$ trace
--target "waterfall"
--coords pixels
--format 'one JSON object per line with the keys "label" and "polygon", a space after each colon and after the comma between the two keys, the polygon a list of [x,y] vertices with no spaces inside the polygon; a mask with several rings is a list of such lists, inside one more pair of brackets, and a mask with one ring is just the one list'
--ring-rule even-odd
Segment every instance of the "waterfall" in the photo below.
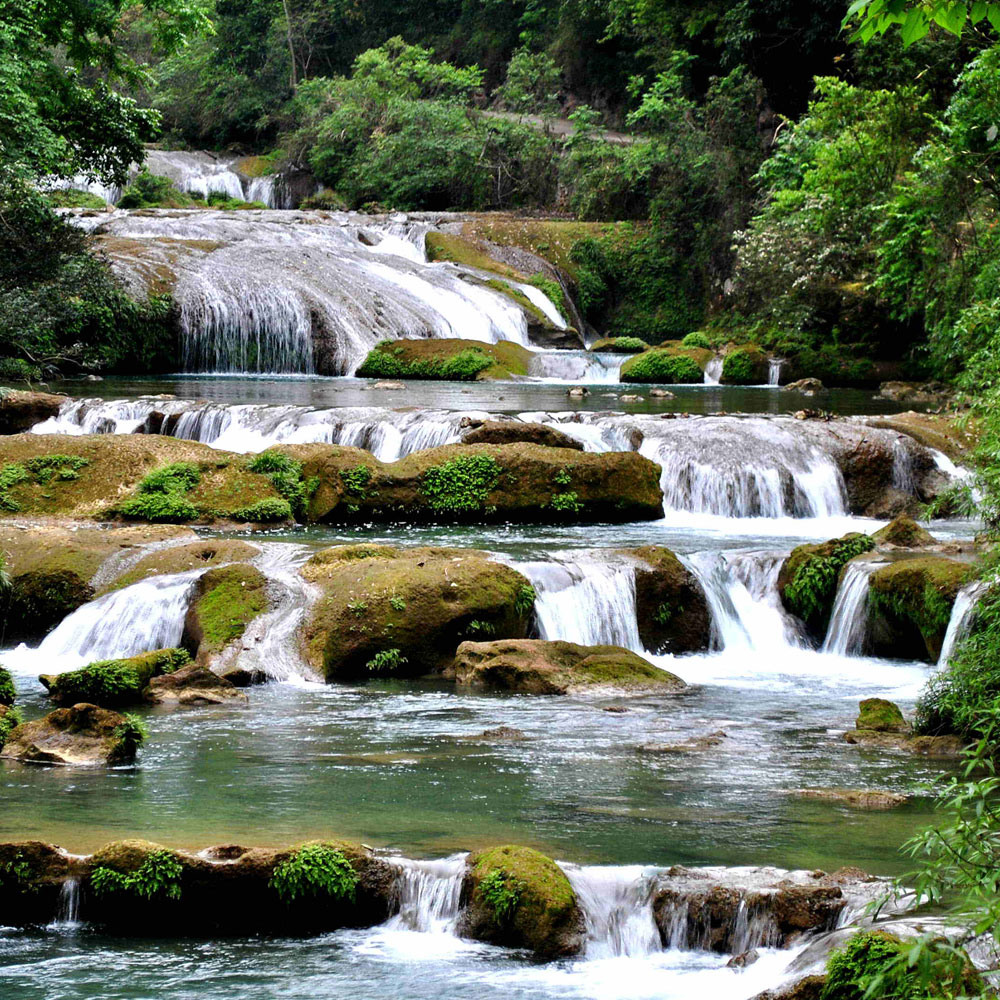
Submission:
{"label": "waterfall", "polygon": [[707,385],[719,385],[723,367],[723,358],[716,356],[707,363],[703,373],[703,382]]}
{"label": "waterfall", "polygon": [[558,562],[512,563],[514,567],[528,578],[536,590],[535,612],[540,638],[548,640],[562,640],[584,645],[616,645],[641,653],[643,649],[639,636],[636,612],[635,567],[595,561],[586,563]]}
{"label": "waterfall", "polygon": [[76,878],[68,878],[62,882],[59,893],[55,920],[48,925],[48,930],[65,931],[72,931],[78,929],[81,924],[79,917],[80,895],[80,881]]}
{"label": "waterfall", "polygon": [[70,614],[44,639],[35,651],[23,646],[5,656],[5,664],[18,673],[58,673],[101,660],[127,657],[158,649],[177,646],[182,637],[184,621],[194,583],[202,571],[194,571],[152,577],[103,596],[82,606]]}
{"label": "waterfall", "polygon": [[528,374],[532,378],[548,382],[570,382],[584,384],[618,384],[624,355],[604,352],[577,351],[563,350],[561,351],[539,351],[533,355]]}
{"label": "waterfall", "polygon": [[645,956],[662,950],[661,936],[654,917],[653,904],[657,870],[638,867],[622,867],[600,866],[584,867],[568,864],[561,864],[584,913],[587,937],[585,955],[587,959]]}
{"label": "waterfall", "polygon": [[937,666],[944,669],[961,642],[970,634],[978,609],[978,603],[990,588],[990,584],[984,581],[975,581],[962,588],[956,595]]}
{"label": "waterfall", "polygon": [[698,580],[706,596],[712,618],[714,646],[720,650],[776,654],[804,644],[798,625],[783,609],[777,589],[777,578],[786,554],[773,552],[733,553],[719,552],[699,552],[680,558]]}
{"label": "waterfall", "polygon": [[846,563],[838,588],[826,636],[821,651],[839,656],[862,655],[867,630],[869,585],[870,577],[880,564],[874,562],[853,561]]}
{"label": "waterfall", "polygon": [[781,371],[785,363],[785,359],[779,359],[773,358],[768,360],[768,386],[776,386],[780,385]]}
{"label": "waterfall", "polygon": [[453,935],[460,910],[461,893],[468,854],[457,854],[441,860],[420,861],[402,858],[389,859],[398,869],[396,888],[399,909],[386,925],[388,929]]}

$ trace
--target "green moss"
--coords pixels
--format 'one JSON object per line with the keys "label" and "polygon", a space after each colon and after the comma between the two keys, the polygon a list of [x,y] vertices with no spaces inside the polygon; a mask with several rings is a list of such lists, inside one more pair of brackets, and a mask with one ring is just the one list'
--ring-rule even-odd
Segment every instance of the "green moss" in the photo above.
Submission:
{"label": "green moss", "polygon": [[146,900],[168,899],[177,900],[182,896],[181,879],[184,868],[174,852],[164,849],[156,849],[148,852],[140,867],[132,871],[123,872],[110,867],[98,866],[91,872],[90,881],[92,889],[97,896],[124,894]]}
{"label": "green moss", "polygon": [[0,470],[0,509],[13,513],[21,510],[21,503],[11,495],[11,491],[15,486],[27,482],[44,487],[54,480],[61,483],[74,481],[79,478],[79,470],[90,464],[88,459],[73,455],[55,454],[31,457],[22,463],[7,463]]}
{"label": "green moss", "polygon": [[480,453],[475,455],[457,457],[440,465],[428,468],[421,478],[420,486],[427,503],[433,510],[455,512],[481,510],[490,493],[497,487],[502,469],[492,456]]}
{"label": "green moss", "polygon": [[45,199],[51,207],[57,208],[107,209],[107,202],[102,198],[84,190],[70,188],[45,192]]}
{"label": "green moss", "polygon": [[116,708],[140,702],[144,691],[153,677],[172,672],[191,661],[185,650],[172,648],[159,650],[129,658],[94,662],[83,668],[52,676],[42,675],[51,697],[63,706],[86,702],[108,708]]}
{"label": "green moss", "polygon": [[9,706],[14,703],[16,696],[16,690],[12,676],[6,668],[0,666],[0,705],[5,706]]}
{"label": "green moss", "polygon": [[331,845],[322,843],[310,843],[300,847],[288,858],[275,867],[269,885],[284,903],[290,904],[299,899],[318,898],[324,897],[354,902],[359,878],[351,863],[341,850]]}
{"label": "green moss", "polygon": [[654,349],[629,359],[622,367],[620,378],[622,382],[685,384],[701,383],[704,377],[702,369],[694,359],[667,349]]}
{"label": "green moss", "polygon": [[699,331],[688,333],[682,340],[682,346],[685,348],[690,348],[711,349],[711,343],[706,335]]}
{"label": "green moss", "polygon": [[905,731],[909,728],[905,722],[901,711],[895,703],[881,698],[869,698],[860,702],[856,725],[856,729],[870,730],[880,732],[898,732]]}
{"label": "green moss", "polygon": [[370,352],[356,373],[358,377],[395,378],[425,380],[472,381],[493,365],[493,361],[482,352],[475,349],[464,350],[446,359],[435,359],[407,361],[383,350],[376,348]]}
{"label": "green moss", "polygon": [[196,616],[200,633],[199,652],[217,653],[242,636],[248,624],[267,610],[266,580],[258,570],[249,566],[236,565],[211,570],[199,580],[199,593],[193,602],[189,614]]}
{"label": "green moss", "polygon": [[146,475],[137,485],[134,496],[120,506],[119,511],[123,516],[153,522],[180,522],[194,520],[199,514],[198,508],[185,496],[200,482],[201,474],[197,466],[188,462],[178,462],[166,465]]}
{"label": "green moss", "polygon": [[[303,463],[279,451],[265,451],[254,457],[246,466],[251,473],[266,475],[285,503],[284,507],[276,502],[276,498],[267,498],[234,513],[233,517],[242,517],[246,520],[263,522],[284,520],[294,516],[301,518],[305,515],[309,500],[319,481],[303,481]],[[247,512],[258,515],[249,517]]]}
{"label": "green moss", "polygon": [[232,511],[229,515],[233,520],[257,523],[274,523],[293,519],[293,509],[288,500],[280,497],[270,497],[259,500],[252,504]]}
{"label": "green moss", "polygon": [[766,364],[766,358],[760,350],[755,345],[730,351],[724,358],[720,380],[722,384],[733,385],[752,385],[762,383],[765,379],[761,367]]}
{"label": "green moss", "polygon": [[529,279],[529,283],[544,293],[565,319],[569,316],[568,307],[562,287],[558,282],[541,274],[536,274]]}

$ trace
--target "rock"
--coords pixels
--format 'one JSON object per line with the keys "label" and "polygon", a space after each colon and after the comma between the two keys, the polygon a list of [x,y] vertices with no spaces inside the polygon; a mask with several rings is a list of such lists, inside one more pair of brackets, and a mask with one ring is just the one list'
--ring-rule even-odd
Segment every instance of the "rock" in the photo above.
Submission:
{"label": "rock", "polygon": [[547,447],[566,448],[583,451],[583,443],[567,434],[549,425],[515,420],[503,421],[488,420],[477,424],[473,430],[463,436],[463,444],[509,444],[519,442],[531,443]]}
{"label": "rock", "polygon": [[895,703],[882,698],[871,698],[860,701],[859,706],[859,714],[856,720],[856,728],[860,730],[868,730],[878,732],[910,732],[910,727],[905,721],[901,711]]}
{"label": "rock", "polygon": [[727,967],[732,968],[744,968],[755,963],[760,957],[757,949],[752,949],[733,956],[727,963]]}
{"label": "rock", "polygon": [[235,667],[221,672],[220,677],[239,689],[264,684],[270,679],[266,673],[260,670]]}
{"label": "rock", "polygon": [[[156,549],[130,565],[126,571],[116,576],[101,592],[120,589],[153,576],[182,573],[193,570],[210,570],[232,563],[245,563],[257,557],[260,552],[258,547],[242,540],[227,538],[208,538]],[[187,529],[181,529],[185,535],[194,533]]]}
{"label": "rock", "polygon": [[661,670],[631,651],[616,646],[583,646],[567,642],[523,639],[463,643],[457,649],[453,673],[459,686],[533,694],[563,695],[588,692],[647,693],[651,691],[672,693],[687,687],[682,680],[669,672]]}
{"label": "rock", "polygon": [[872,537],[878,546],[894,546],[904,548],[919,548],[934,545],[936,541],[932,535],[907,515],[899,515],[887,525],[874,533]]}
{"label": "rock", "polygon": [[755,345],[745,345],[728,351],[724,356],[722,370],[719,381],[724,385],[762,385],[768,383],[769,365],[768,355]]}
{"label": "rock", "polygon": [[650,743],[641,745],[638,751],[648,754],[672,754],[704,751],[720,746],[727,738],[727,734],[722,730],[694,737],[674,743]]}
{"label": "rock", "polygon": [[940,556],[921,556],[894,560],[872,573],[869,584],[870,638],[873,653],[877,656],[923,659],[936,663],[940,655],[956,596],[970,576],[970,564]]}
{"label": "rock", "polygon": [[70,569],[56,569],[49,571],[39,569],[15,575],[11,578],[11,589],[7,620],[9,624],[5,638],[10,640],[43,637],[72,612],[94,598],[94,591],[89,582]]}
{"label": "rock", "polygon": [[475,550],[434,548],[397,548],[382,545],[366,544],[327,549],[318,553],[302,568],[303,577],[320,590],[320,596],[310,609],[303,631],[304,658],[327,680],[355,680],[377,676],[415,676],[450,668],[457,647],[466,639],[483,637],[520,638],[526,634],[534,603],[534,591],[525,576]]}
{"label": "rock", "polygon": [[637,337],[613,337],[599,339],[592,344],[588,350],[595,353],[637,354],[649,349],[649,344]]}
{"label": "rock", "polygon": [[951,401],[954,391],[943,382],[918,383],[899,381],[888,381],[882,383],[879,388],[879,394],[881,398],[904,404],[939,407],[947,405]]}
{"label": "rock", "polygon": [[567,395],[571,397],[583,397],[589,395],[590,391],[586,387],[578,386],[577,387],[573,387],[567,390]]}
{"label": "rock", "polygon": [[641,354],[634,355],[624,362],[621,368],[619,378],[622,383],[645,383],[698,384],[704,381],[704,369],[713,356],[710,350],[694,348],[688,349],[672,345],[651,349]]}
{"label": "rock", "polygon": [[85,379],[90,382],[99,382],[103,381],[103,377],[95,374],[88,374]]}
{"label": "rock", "polygon": [[182,644],[201,665],[213,664],[217,658],[241,639],[249,623],[268,609],[267,578],[255,567],[243,563],[208,570],[195,582],[192,596],[185,619]]}
{"label": "rock", "polygon": [[659,387],[650,388],[649,394],[651,397],[665,399],[671,399],[676,398],[675,394],[665,389]]}
{"label": "rock", "polygon": [[[539,959],[565,958],[580,954],[586,937],[583,914],[569,880],[554,861],[530,848],[509,845],[481,851],[470,856],[462,889],[463,912],[456,930],[460,936],[508,947],[530,949]],[[498,893],[510,901],[509,911],[498,909],[492,896]]]}
{"label": "rock", "polygon": [[167,648],[123,659],[94,662],[83,668],[54,675],[40,675],[39,680],[46,688],[51,699],[61,706],[71,706],[82,702],[96,704],[106,708],[120,708],[141,703],[146,689],[153,678],[174,671],[190,663],[190,657],[184,649]]}
{"label": "rock", "polygon": [[710,646],[712,622],[704,592],[695,577],[670,549],[660,546],[647,546],[637,549],[625,550],[626,554],[641,560],[642,565],[635,573],[636,613],[640,638],[645,649],[658,654],[674,654],[704,651]]}
{"label": "rock", "polygon": [[381,380],[373,383],[371,389],[390,390],[394,391],[399,390],[404,390],[406,387],[405,383],[397,381],[389,381]]}
{"label": "rock", "polygon": [[781,387],[783,391],[797,391],[806,394],[811,394],[818,391],[822,391],[825,388],[821,380],[815,378],[807,377],[788,383]]}
{"label": "rock", "polygon": [[792,614],[801,619],[815,638],[820,639],[826,634],[842,568],[852,559],[873,549],[875,544],[871,537],[858,533],[851,533],[840,538],[817,544],[806,544],[795,547],[782,565],[778,577],[777,586],[785,608]]}
{"label": "rock", "polygon": [[810,975],[799,979],[792,983],[781,986],[773,990],[768,990],[756,995],[752,1000],[821,1000],[826,982],[826,975]]}
{"label": "rock", "polygon": [[529,738],[522,730],[505,726],[501,726],[486,730],[479,734],[456,737],[462,741],[477,742],[520,742]]}
{"label": "rock", "polygon": [[952,735],[930,736],[916,736],[906,733],[889,733],[870,730],[849,730],[844,735],[844,739],[847,743],[873,749],[892,749],[932,758],[952,758],[961,756],[965,745],[960,737]]}
{"label": "rock", "polygon": [[218,704],[247,703],[247,696],[229,681],[196,662],[174,672],[156,677],[151,680],[145,694],[146,700],[155,705],[175,705],[194,706]]}
{"label": "rock", "polygon": [[113,766],[131,763],[134,759],[139,742],[122,714],[90,704],[82,703],[68,708],[57,709],[41,719],[20,724],[10,734],[0,757],[31,763],[92,766],[99,765]]}
{"label": "rock", "polygon": [[[853,447],[844,450],[835,456],[844,479],[851,512],[863,516],[889,519],[901,514],[916,514],[922,503],[931,500],[947,481],[936,467],[931,453],[906,436],[900,434],[895,440],[874,434],[856,441]],[[905,463],[907,477],[913,481],[914,491],[902,490],[897,485],[899,463]]]}
{"label": "rock", "polygon": [[39,392],[16,390],[6,390],[0,398],[0,434],[15,434],[27,432],[39,422],[57,416],[62,405],[67,402],[67,397]]}
{"label": "rock", "polygon": [[792,793],[795,797],[814,800],[827,801],[857,809],[873,811],[879,811],[895,808],[908,802],[909,796],[884,790],[866,789],[828,789],[800,789]]}
{"label": "rock", "polygon": [[[452,338],[384,340],[372,350],[355,372],[357,377],[370,377],[386,379],[468,381],[503,380],[526,375],[531,361],[531,352],[521,345],[508,341],[489,344],[478,341]],[[405,388],[397,380],[375,383],[374,388]]]}
{"label": "rock", "polygon": [[620,397],[620,401],[624,403],[638,403],[642,401],[643,397],[639,395],[631,394],[625,394]]}
{"label": "rock", "polygon": [[70,877],[81,878],[85,873],[85,866],[74,856],[51,845],[38,841],[26,841],[13,843],[0,843],[0,872],[5,872],[0,882],[0,910],[4,915],[4,924],[25,927],[47,925],[57,911],[57,903],[63,883]]}

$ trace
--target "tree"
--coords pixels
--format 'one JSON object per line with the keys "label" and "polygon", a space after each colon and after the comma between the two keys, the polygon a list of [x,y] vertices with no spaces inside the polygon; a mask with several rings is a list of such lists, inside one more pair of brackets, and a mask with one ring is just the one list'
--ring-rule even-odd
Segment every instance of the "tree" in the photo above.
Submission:
{"label": "tree", "polygon": [[47,175],[69,176],[80,171],[116,183],[124,179],[129,163],[141,157],[142,144],[154,135],[159,115],[117,92],[114,85],[139,86],[145,79],[145,68],[126,54],[119,41],[128,22],[141,12],[152,24],[156,49],[167,54],[180,48],[190,34],[210,28],[200,0],[103,0],[81,4],[73,0],[0,0],[0,162],[8,169],[32,177]]}
{"label": "tree", "polygon": [[843,22],[844,27],[857,24],[852,40],[869,41],[877,34],[884,34],[893,27],[899,26],[904,45],[908,46],[926,36],[935,24],[953,35],[960,35],[966,26],[988,25],[996,32],[1000,32],[1000,3],[971,0],[967,2],[950,0],[854,0]]}

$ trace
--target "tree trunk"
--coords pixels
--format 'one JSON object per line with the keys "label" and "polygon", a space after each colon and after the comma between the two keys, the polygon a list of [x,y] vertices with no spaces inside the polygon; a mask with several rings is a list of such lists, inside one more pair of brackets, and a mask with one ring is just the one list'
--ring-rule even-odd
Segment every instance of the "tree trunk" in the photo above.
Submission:
{"label": "tree trunk", "polygon": [[291,12],[290,9],[289,0],[282,0],[286,21],[286,34],[291,63],[290,85],[294,91],[297,87],[297,75],[296,58],[293,40]]}

